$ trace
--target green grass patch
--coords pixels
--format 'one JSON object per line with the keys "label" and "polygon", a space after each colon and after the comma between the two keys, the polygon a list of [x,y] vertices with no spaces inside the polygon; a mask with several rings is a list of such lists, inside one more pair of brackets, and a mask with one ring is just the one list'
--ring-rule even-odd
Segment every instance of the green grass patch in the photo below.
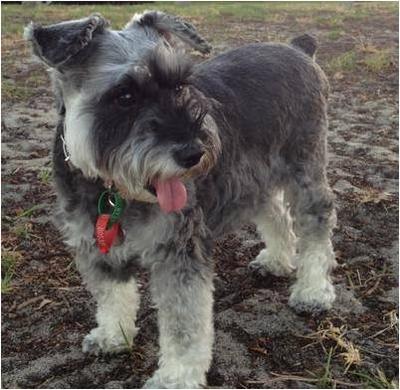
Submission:
{"label": "green grass patch", "polygon": [[49,80],[44,68],[32,69],[29,73],[22,76],[18,74],[18,69],[9,63],[9,57],[4,59],[8,62],[3,66],[2,73],[2,101],[14,102],[24,100],[37,96],[38,92],[38,88],[46,86],[49,84]]}
{"label": "green grass patch", "polygon": [[363,387],[366,388],[389,389],[398,389],[400,384],[394,379],[388,379],[385,373],[381,369],[377,369],[375,373],[368,372],[362,371],[353,371],[349,373],[355,376],[363,381]]}
{"label": "green grass patch", "polygon": [[24,217],[29,217],[33,215],[37,210],[40,210],[46,207],[46,205],[44,204],[38,204],[40,205],[35,205],[30,208],[19,213],[17,215],[16,219],[18,219]]}
{"label": "green grass patch", "polygon": [[363,63],[368,70],[375,73],[382,71],[390,67],[392,63],[392,56],[390,51],[388,50],[383,50],[373,53],[369,54],[364,58]]}
{"label": "green grass patch", "polygon": [[132,352],[132,348],[133,346],[131,341],[129,340],[127,335],[123,327],[120,322],[118,323],[126,346],[126,349],[130,352]]}
{"label": "green grass patch", "polygon": [[34,91],[26,86],[22,86],[18,84],[13,80],[9,79],[5,79],[7,80],[2,80],[2,101],[13,102],[19,100],[25,100],[33,96]]}
{"label": "green grass patch", "polygon": [[321,27],[328,28],[339,28],[343,27],[343,17],[340,15],[325,14],[322,16],[318,16],[315,18],[315,22]]}
{"label": "green grass patch", "polygon": [[367,4],[359,2],[354,2],[352,5],[349,1],[349,11],[345,17],[343,21],[346,23],[359,22],[369,19],[372,17],[379,17],[382,13],[391,14],[398,14],[399,10],[398,2],[394,1],[390,1],[380,2],[372,1]]}
{"label": "green grass patch", "polygon": [[38,178],[43,184],[47,185],[50,183],[52,176],[52,170],[49,168],[42,168],[38,174]]}
{"label": "green grass patch", "polygon": [[[80,18],[94,12],[100,12],[113,23],[114,28],[122,28],[133,14],[148,9],[154,9],[163,11],[189,18],[200,19],[204,21],[214,22],[218,20],[223,23],[230,19],[238,21],[267,21],[275,18],[277,13],[284,13],[296,16],[306,16],[311,13],[320,18],[321,23],[326,23],[329,27],[342,25],[344,17],[366,17],[375,14],[379,11],[386,12],[392,12],[399,6],[394,2],[351,4],[343,2],[204,2],[180,2],[157,2],[141,4],[130,4],[116,5],[112,3],[74,4],[68,5],[54,2],[48,5],[32,2],[26,2],[22,4],[2,4],[2,33],[22,36],[23,27],[32,20],[41,23],[48,23],[75,18]],[[322,12],[326,17],[319,16]]]}
{"label": "green grass patch", "polygon": [[12,281],[13,273],[12,271],[4,273],[2,271],[1,288],[1,293],[4,294],[9,293],[12,289],[11,285]]}
{"label": "green grass patch", "polygon": [[333,384],[333,377],[331,371],[331,363],[333,352],[333,348],[330,348],[330,349],[327,355],[327,361],[326,361],[322,376],[318,379],[318,386],[316,387],[323,388],[330,388],[334,387]]}
{"label": "green grass patch", "polygon": [[342,35],[342,31],[337,29],[336,29],[329,31],[326,36],[329,40],[334,41],[338,40]]}
{"label": "green grass patch", "polygon": [[14,233],[18,238],[23,239],[30,239],[31,237],[31,235],[32,225],[28,223],[20,223],[22,224],[18,224],[12,228],[12,233]]}
{"label": "green grass patch", "polygon": [[17,263],[21,256],[21,254],[17,252],[4,249],[3,248],[1,258],[1,293],[6,294],[4,293],[9,293],[12,289],[11,283],[15,272],[15,268]]}
{"label": "green grass patch", "polygon": [[357,53],[354,51],[349,51],[333,59],[328,65],[328,69],[333,72],[344,71],[350,71],[354,70],[357,64]]}

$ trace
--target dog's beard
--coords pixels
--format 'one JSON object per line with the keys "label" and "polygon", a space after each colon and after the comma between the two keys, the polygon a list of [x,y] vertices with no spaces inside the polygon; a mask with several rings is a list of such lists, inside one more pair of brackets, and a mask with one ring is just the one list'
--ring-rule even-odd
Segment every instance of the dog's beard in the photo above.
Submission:
{"label": "dog's beard", "polygon": [[163,211],[168,212],[178,211],[186,205],[187,199],[186,189],[182,178],[186,172],[186,170],[178,166],[174,161],[167,147],[154,146],[152,139],[136,140],[127,141],[111,154],[108,163],[107,175],[114,183],[124,198],[154,203],[158,202]]}
{"label": "dog's beard", "polygon": [[175,162],[169,149],[164,147],[154,145],[154,140],[145,138],[126,141],[116,150],[111,153],[107,163],[105,177],[113,182],[123,197],[127,199],[133,199],[145,202],[154,203],[158,202],[162,210],[167,213],[181,210],[187,204],[187,195],[185,182],[190,179],[206,173],[215,165],[220,151],[220,141],[216,131],[215,123],[211,117],[206,116],[204,123],[207,127],[203,130],[206,136],[203,146],[204,154],[198,164],[188,169],[181,168]]}

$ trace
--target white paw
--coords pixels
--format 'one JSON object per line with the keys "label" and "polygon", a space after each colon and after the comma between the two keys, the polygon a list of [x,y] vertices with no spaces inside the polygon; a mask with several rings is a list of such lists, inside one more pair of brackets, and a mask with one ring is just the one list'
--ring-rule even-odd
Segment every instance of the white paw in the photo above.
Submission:
{"label": "white paw", "polygon": [[259,272],[262,276],[266,276],[268,273],[272,274],[276,276],[283,276],[288,275],[295,269],[291,264],[290,255],[282,252],[278,254],[268,250],[269,249],[263,249],[255,259],[249,263],[249,268],[253,271]]}
{"label": "white paw", "polygon": [[[153,376],[146,381],[143,387],[149,389],[179,389],[183,388],[188,389],[201,388],[205,383],[205,375],[193,375],[197,370],[195,369],[188,369],[186,374],[182,372],[179,374],[176,372],[169,372],[164,369],[160,369],[155,372]],[[192,375],[187,374],[192,372]]]}
{"label": "white paw", "polygon": [[111,332],[103,327],[98,327],[93,329],[92,329],[90,333],[86,335],[82,343],[82,351],[85,353],[89,353],[97,355],[101,353],[108,353],[115,354],[124,352],[130,350],[132,346],[134,337],[138,331],[136,329],[129,332],[124,331],[124,332],[120,329]]}
{"label": "white paw", "polygon": [[289,299],[289,305],[297,311],[318,312],[331,309],[336,296],[334,287],[328,280],[324,280],[317,286],[310,286],[304,287],[304,283],[295,283],[292,288],[292,292]]}

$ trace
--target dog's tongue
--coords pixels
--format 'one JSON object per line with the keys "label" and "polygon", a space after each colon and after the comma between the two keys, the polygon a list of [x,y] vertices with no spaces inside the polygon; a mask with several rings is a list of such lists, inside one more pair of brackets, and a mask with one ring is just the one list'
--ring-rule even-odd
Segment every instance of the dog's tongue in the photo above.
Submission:
{"label": "dog's tongue", "polygon": [[158,201],[161,208],[164,212],[168,213],[181,210],[186,204],[187,200],[187,194],[186,189],[183,183],[177,178],[173,178],[163,181],[155,181],[153,184],[155,188],[157,196]]}

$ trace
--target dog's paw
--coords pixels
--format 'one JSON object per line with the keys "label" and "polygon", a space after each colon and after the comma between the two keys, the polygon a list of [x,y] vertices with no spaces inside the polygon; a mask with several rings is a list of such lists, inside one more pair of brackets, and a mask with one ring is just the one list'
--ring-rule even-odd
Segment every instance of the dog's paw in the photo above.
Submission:
{"label": "dog's paw", "polygon": [[159,378],[158,378],[154,376],[150,378],[144,383],[144,384],[143,388],[148,389],[162,389],[169,388],[160,382]]}
{"label": "dog's paw", "polygon": [[173,373],[169,373],[159,369],[155,372],[153,376],[146,381],[143,388],[152,389],[181,389],[185,388],[187,389],[202,388],[202,380],[193,376],[188,376],[174,375]]}
{"label": "dog's paw", "polygon": [[334,287],[331,283],[327,281],[316,287],[307,287],[305,288],[301,285],[295,284],[292,289],[292,292],[289,299],[289,304],[297,313],[305,313],[317,314],[331,309],[336,296]]}
{"label": "dog's paw", "polygon": [[102,353],[111,354],[116,354],[125,352],[129,351],[132,347],[132,342],[134,337],[134,333],[128,336],[122,334],[122,332],[110,335],[103,327],[98,327],[93,329],[88,335],[86,335],[82,343],[82,352],[97,355]]}
{"label": "dog's paw", "polygon": [[256,274],[260,274],[262,276],[267,276],[267,274],[271,274],[277,276],[286,276],[290,274],[294,269],[294,267],[290,265],[290,261],[289,256],[283,253],[279,254],[270,253],[267,249],[263,249],[255,259],[249,263],[249,267],[250,271]]}

